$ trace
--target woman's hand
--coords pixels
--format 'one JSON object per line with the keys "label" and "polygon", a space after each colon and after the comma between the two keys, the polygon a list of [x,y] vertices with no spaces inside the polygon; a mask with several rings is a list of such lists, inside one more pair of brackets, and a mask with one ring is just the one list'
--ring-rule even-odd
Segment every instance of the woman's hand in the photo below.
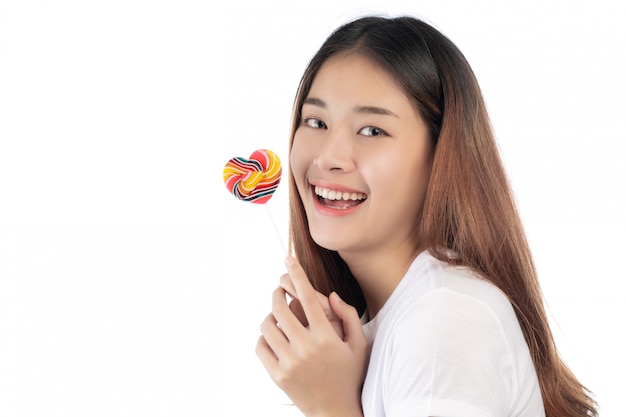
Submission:
{"label": "woman's hand", "polygon": [[342,301],[336,293],[332,293],[328,299],[329,306],[333,313],[341,323],[343,338],[339,336],[318,298],[319,293],[314,290],[300,265],[291,256],[286,263],[294,294],[300,304],[308,325],[301,322],[287,304],[285,287],[279,287],[273,292],[272,312],[261,324],[261,334],[255,351],[273,380],[291,399],[298,408],[308,417],[362,416],[360,399],[361,389],[365,374],[367,347],[367,343],[356,309]]}
{"label": "woman's hand", "polygon": [[[280,279],[280,284],[292,298],[291,302],[289,304],[290,308],[295,315],[306,328],[309,324],[299,299],[291,278],[289,274],[283,274]],[[335,314],[330,305],[329,298],[317,291],[315,291],[318,302],[339,338],[343,340],[345,335],[341,319]]]}

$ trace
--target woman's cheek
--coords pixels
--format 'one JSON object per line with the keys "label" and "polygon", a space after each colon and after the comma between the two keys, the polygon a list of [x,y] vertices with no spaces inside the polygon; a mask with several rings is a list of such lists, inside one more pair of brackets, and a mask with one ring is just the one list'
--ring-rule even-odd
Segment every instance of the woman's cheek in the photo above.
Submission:
{"label": "woman's cheek", "polygon": [[303,181],[305,181],[306,175],[305,175],[309,165],[306,161],[311,158],[308,156],[309,152],[304,145],[303,140],[296,135],[292,147],[290,157],[290,164],[291,170],[299,190],[302,194]]}

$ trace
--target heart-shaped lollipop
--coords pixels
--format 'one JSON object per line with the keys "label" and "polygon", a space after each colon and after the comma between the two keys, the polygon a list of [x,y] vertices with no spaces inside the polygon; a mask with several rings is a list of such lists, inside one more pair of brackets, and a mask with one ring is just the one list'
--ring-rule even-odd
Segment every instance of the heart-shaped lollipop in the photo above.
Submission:
{"label": "heart-shaped lollipop", "polygon": [[266,149],[260,149],[256,151],[247,159],[240,157],[236,157],[229,160],[224,167],[223,176],[224,181],[227,188],[234,196],[241,200],[259,204],[264,204],[270,199],[277,188],[280,182],[282,171],[280,160],[274,152]]}

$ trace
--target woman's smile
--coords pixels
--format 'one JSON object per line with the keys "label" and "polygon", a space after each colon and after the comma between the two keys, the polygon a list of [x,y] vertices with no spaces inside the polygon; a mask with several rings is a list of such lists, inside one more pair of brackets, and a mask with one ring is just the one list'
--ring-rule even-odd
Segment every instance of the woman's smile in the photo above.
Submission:
{"label": "woman's smile", "polygon": [[313,200],[316,210],[324,215],[335,216],[340,216],[349,214],[356,210],[367,198],[366,194],[362,192],[346,187],[338,185],[324,185],[320,182],[311,182],[311,189],[314,195]]}

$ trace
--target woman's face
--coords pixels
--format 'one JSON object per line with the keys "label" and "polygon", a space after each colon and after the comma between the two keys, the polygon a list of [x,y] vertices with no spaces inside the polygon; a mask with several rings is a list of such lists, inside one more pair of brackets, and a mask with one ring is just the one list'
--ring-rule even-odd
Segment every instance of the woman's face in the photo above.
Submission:
{"label": "woman's face", "polygon": [[300,125],[295,133],[291,154],[291,167],[308,219],[310,232],[315,242],[325,248],[341,252],[368,252],[388,249],[397,251],[399,245],[416,245],[415,232],[430,170],[431,151],[428,130],[414,106],[391,76],[372,61],[360,55],[332,57],[323,64],[315,78],[302,108]]}

